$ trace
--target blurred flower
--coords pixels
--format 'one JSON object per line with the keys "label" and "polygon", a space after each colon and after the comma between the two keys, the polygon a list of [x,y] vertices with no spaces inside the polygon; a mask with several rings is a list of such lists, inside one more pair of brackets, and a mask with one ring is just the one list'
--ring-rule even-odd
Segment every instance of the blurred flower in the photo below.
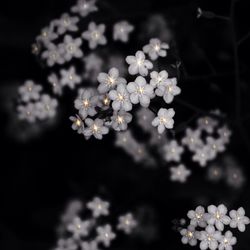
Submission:
{"label": "blurred flower", "polygon": [[97,197],[96,196],[93,200],[87,203],[87,208],[91,210],[92,211],[93,217],[97,218],[101,216],[102,215],[108,215],[109,213],[109,209],[108,211],[110,204],[108,202],[104,201]]}
{"label": "blurred flower", "polygon": [[180,165],[176,167],[172,167],[170,168],[171,174],[170,179],[173,181],[178,181],[182,183],[186,182],[187,178],[191,173],[191,171],[186,168],[182,163],[181,165]]}
{"label": "blurred flower", "polygon": [[134,26],[132,26],[129,22],[125,21],[120,21],[114,25],[113,32],[113,38],[115,41],[119,40],[123,42],[128,42],[129,36],[130,33],[134,30]]}
{"label": "blurred flower", "polygon": [[169,49],[169,45],[166,43],[162,42],[158,39],[157,38],[153,38],[152,40],[151,38],[149,44],[144,46],[143,49],[144,53],[148,54],[151,60],[155,60],[159,57],[166,57],[167,55],[166,49]]}
{"label": "blurred flower", "polygon": [[108,223],[107,225],[101,226],[97,228],[97,234],[98,232],[97,240],[98,242],[102,242],[103,243],[105,247],[109,247],[112,240],[116,238],[116,234],[112,232],[112,229],[110,225]]}

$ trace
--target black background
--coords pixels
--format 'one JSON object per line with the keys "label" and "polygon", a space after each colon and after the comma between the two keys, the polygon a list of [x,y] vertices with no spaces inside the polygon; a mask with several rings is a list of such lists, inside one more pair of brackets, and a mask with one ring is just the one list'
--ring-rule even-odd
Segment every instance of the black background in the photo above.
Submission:
{"label": "black background", "polygon": [[[111,201],[115,216],[129,210],[136,211],[139,207],[148,206],[156,215],[155,226],[158,230],[156,239],[148,243],[141,239],[123,237],[114,244],[113,249],[150,249],[154,250],[171,249],[192,249],[181,244],[179,235],[172,228],[172,219],[184,217],[187,211],[197,205],[199,199],[205,199],[207,204],[225,202],[233,209],[242,206],[246,209],[246,213],[250,216],[249,187],[248,181],[239,192],[222,185],[211,184],[204,179],[205,171],[194,168],[192,177],[186,185],[175,184],[169,181],[169,172],[167,168],[149,169],[136,165],[129,156],[113,145],[113,135],[108,135],[103,141],[91,140],[87,142],[71,130],[68,118],[72,111],[66,109],[56,125],[35,138],[24,141],[16,139],[21,130],[11,124],[14,111],[7,104],[12,101],[12,90],[28,78],[39,80],[43,79],[43,71],[30,52],[30,45],[41,28],[51,20],[67,10],[74,3],[68,0],[4,1],[0,2],[0,74],[2,114],[0,119],[2,127],[1,144],[0,191],[0,250],[7,250],[44,250],[52,248],[56,240],[55,228],[61,211],[69,199],[76,197],[84,201],[98,195]],[[219,108],[228,115],[230,122],[235,120],[235,90],[233,52],[230,29],[227,23],[220,20],[204,19],[196,19],[197,6],[224,16],[229,15],[231,1],[227,0],[200,1],[176,0],[155,1],[149,0],[137,0],[115,1],[105,0],[108,4],[118,11],[120,20],[127,17],[135,23],[140,23],[151,14],[160,13],[169,20],[174,31],[179,54],[191,77],[180,82],[183,98],[198,107],[208,110]],[[235,156],[242,167],[247,178],[249,174],[249,120],[245,119],[241,124],[244,130],[233,122],[233,137],[227,152]],[[241,78],[241,94],[242,118],[250,113],[249,104],[249,40],[239,47]],[[247,5],[249,1],[238,0],[236,4],[236,27],[238,40],[250,31],[250,18]],[[245,233],[239,234],[238,243],[235,249],[249,249],[249,228]],[[191,116],[191,112],[174,103],[178,115],[177,119],[181,120]],[[212,78],[208,76],[212,74],[207,59],[212,64],[218,74]],[[141,48],[135,43],[134,50]],[[226,76],[220,76],[224,71]]]}

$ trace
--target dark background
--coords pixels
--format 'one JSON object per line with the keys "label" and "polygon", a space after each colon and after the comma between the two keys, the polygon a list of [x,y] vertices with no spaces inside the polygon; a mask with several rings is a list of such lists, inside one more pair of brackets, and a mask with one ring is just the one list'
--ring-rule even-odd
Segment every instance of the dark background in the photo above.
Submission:
{"label": "dark background", "polygon": [[[179,235],[172,228],[172,219],[185,217],[186,212],[204,200],[207,204],[224,202],[233,210],[242,205],[250,216],[249,189],[249,181],[239,190],[231,189],[222,184],[212,184],[204,179],[205,170],[193,169],[193,175],[185,185],[169,182],[169,172],[167,168],[149,169],[134,163],[128,155],[113,145],[113,135],[108,135],[103,141],[91,140],[87,142],[83,138],[72,132],[68,119],[71,110],[64,111],[58,124],[36,137],[29,140],[17,140],[22,129],[27,130],[27,127],[19,128],[12,123],[11,117],[15,111],[10,108],[14,89],[28,78],[39,80],[43,79],[43,71],[30,52],[30,45],[39,31],[43,27],[52,19],[58,16],[72,5],[74,1],[62,0],[45,0],[27,1],[14,0],[0,2],[0,84],[2,111],[0,122],[2,126],[1,133],[0,202],[0,250],[7,250],[44,250],[52,248],[56,240],[55,228],[58,222],[59,216],[68,200],[72,198],[79,198],[84,201],[98,195],[111,201],[115,216],[128,210],[137,211],[142,207],[148,207],[153,221],[151,226],[157,229],[157,237],[149,242],[142,238],[124,237],[116,241],[111,249],[150,249],[154,250],[171,249],[192,249],[181,244]],[[205,110],[219,108],[228,115],[228,119],[233,130],[233,136],[227,152],[234,156],[242,167],[247,179],[249,176],[249,111],[249,40],[239,47],[241,86],[240,104],[241,112],[239,116],[245,119],[236,124],[235,100],[236,94],[235,90],[233,50],[230,27],[225,21],[210,19],[196,19],[197,6],[228,17],[230,10],[230,0],[199,1],[177,0],[154,1],[148,0],[105,1],[117,11],[119,10],[119,19],[127,18],[136,24],[141,22],[151,14],[160,13],[169,21],[175,35],[175,42],[178,49],[180,58],[188,73],[179,84],[182,89],[182,98],[196,106]],[[238,40],[250,31],[250,18],[247,5],[249,1],[238,0],[236,6],[236,27]],[[238,243],[234,249],[249,249],[249,228],[245,233],[239,234]],[[174,103],[179,119],[190,116],[192,112]],[[136,50],[139,46],[134,44]]]}

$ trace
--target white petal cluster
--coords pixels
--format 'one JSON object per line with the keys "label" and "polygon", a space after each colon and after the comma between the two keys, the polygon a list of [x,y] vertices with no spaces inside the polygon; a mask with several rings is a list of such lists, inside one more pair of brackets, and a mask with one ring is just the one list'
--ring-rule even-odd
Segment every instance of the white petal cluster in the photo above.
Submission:
{"label": "white petal cluster", "polygon": [[72,7],[71,6],[71,11],[78,14],[82,17],[85,17],[89,15],[90,13],[95,12],[99,9],[97,8],[96,4],[96,0],[77,0],[77,4]]}
{"label": "white petal cluster", "polygon": [[[57,246],[53,250],[99,250],[102,246],[106,247],[110,247],[112,242],[117,236],[116,229],[126,234],[131,234],[136,227],[137,223],[132,213],[127,213],[118,217],[118,222],[113,225],[107,221],[107,217],[109,214],[110,202],[105,201],[98,197],[94,197],[91,201],[87,202],[85,206],[81,203],[70,202],[70,203],[65,212],[61,217],[61,223],[58,228],[61,228],[59,239],[57,242]],[[83,218],[78,214],[82,214],[83,207],[86,207],[86,209]],[[89,214],[87,210],[88,210],[92,213]]]}
{"label": "white petal cluster", "polygon": [[41,92],[42,90],[42,86],[34,83],[33,81],[27,80],[24,84],[23,86],[19,87],[18,91],[19,93],[19,103],[17,107],[17,115],[20,120],[23,120],[32,123],[36,122],[38,120],[44,120],[49,119],[55,117],[58,104],[57,100],[46,94],[42,94]]}
{"label": "white petal cluster", "polygon": [[157,38],[153,38],[152,40],[151,38],[149,44],[144,46],[143,49],[144,53],[148,54],[151,60],[155,60],[159,57],[166,57],[167,55],[167,51],[165,50],[169,49],[169,45],[166,43],[162,42],[158,39]]}
{"label": "white petal cluster", "polygon": [[207,207],[207,213],[204,207],[199,206],[194,210],[190,210],[187,215],[190,220],[190,225],[186,228],[181,229],[179,233],[183,236],[181,240],[183,244],[189,244],[193,246],[197,245],[199,240],[199,245],[201,250],[207,250],[205,249],[216,250],[216,249],[223,250],[232,250],[233,245],[237,243],[236,237],[233,236],[232,232],[228,230],[223,234],[226,225],[227,226],[234,228],[238,227],[239,231],[244,232],[245,230],[245,225],[249,224],[250,222],[249,218],[245,216],[245,211],[242,207],[237,210],[232,210],[229,212],[230,218],[227,214],[228,210],[225,205],[221,204],[218,207],[211,205]]}
{"label": "white petal cluster", "polygon": [[116,23],[113,28],[113,38],[116,42],[118,40],[124,42],[124,43],[128,42],[130,33],[134,30],[134,26],[129,23],[130,22],[125,21],[121,21],[117,23]]}
{"label": "white petal cluster", "polygon": [[89,47],[90,49],[94,49],[99,45],[105,45],[107,42],[107,40],[104,34],[106,28],[104,24],[101,24],[97,25],[96,23],[92,22],[90,24],[89,22],[88,30],[82,33],[82,37],[89,42]]}
{"label": "white petal cluster", "polygon": [[191,172],[191,171],[186,168],[182,163],[181,165],[180,165],[176,167],[171,167],[170,170],[171,173],[170,178],[172,181],[177,181],[183,183],[185,183],[188,177],[190,176]]}

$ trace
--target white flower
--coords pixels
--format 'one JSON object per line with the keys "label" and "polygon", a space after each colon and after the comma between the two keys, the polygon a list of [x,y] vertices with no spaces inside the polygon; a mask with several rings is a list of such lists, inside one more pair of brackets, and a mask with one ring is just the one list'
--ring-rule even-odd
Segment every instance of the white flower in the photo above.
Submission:
{"label": "white flower", "polygon": [[128,56],[126,57],[126,61],[129,65],[129,66],[128,70],[131,75],[135,75],[139,73],[139,74],[143,76],[147,76],[148,74],[148,70],[153,68],[153,64],[148,60],[145,59],[145,54],[141,51],[137,51],[135,55],[136,56]]}
{"label": "white flower", "polygon": [[96,4],[96,0],[78,0],[76,5],[71,8],[71,10],[73,13],[77,13],[81,16],[84,17],[91,13],[92,12],[94,12],[98,10],[98,9],[95,4]]}
{"label": "white flower", "polygon": [[214,128],[218,125],[218,121],[217,121],[214,119],[210,117],[203,117],[198,119],[197,124],[200,130],[203,130],[210,134],[214,132]]}
{"label": "white flower", "polygon": [[47,49],[42,53],[41,58],[45,59],[47,63],[48,66],[51,67],[56,64],[63,64],[65,61],[63,57],[62,56],[62,52],[56,45],[52,43],[48,43],[45,48]]}
{"label": "white flower", "polygon": [[229,142],[230,138],[232,133],[227,126],[224,126],[218,129],[218,133],[223,142],[226,144]]}
{"label": "white flower", "polygon": [[108,73],[109,74],[103,73],[99,73],[98,77],[97,78],[98,82],[100,83],[97,89],[101,94],[107,93],[108,91],[114,88],[115,88],[116,85],[121,84],[126,84],[126,80],[124,78],[120,77],[119,76],[119,72],[117,68],[111,68]]}
{"label": "white flower", "polygon": [[72,32],[78,31],[78,28],[76,24],[79,22],[79,18],[77,17],[72,17],[68,15],[70,14],[64,13],[59,20],[56,20],[57,29],[57,33],[61,35],[67,32],[67,31]]}
{"label": "white flower", "polygon": [[228,166],[226,169],[226,183],[235,188],[238,188],[242,186],[245,181],[245,177],[242,171],[239,167],[232,166]]}
{"label": "white flower", "polygon": [[120,21],[114,25],[113,32],[113,38],[115,41],[119,40],[123,42],[128,42],[129,36],[130,33],[134,30],[134,26],[132,26],[129,22],[125,21]]}
{"label": "white flower", "polygon": [[109,97],[113,102],[112,101],[112,106],[115,111],[122,110],[128,111],[132,110],[132,105],[129,98],[129,94],[126,88],[125,84],[119,84],[116,90],[111,90],[109,93]]}
{"label": "white flower", "polygon": [[53,25],[49,25],[49,27],[46,27],[42,29],[40,34],[36,39],[41,42],[45,45],[48,43],[49,43],[53,40],[54,40],[59,36],[52,30],[54,29],[54,25],[52,24]]}
{"label": "white flower", "polygon": [[98,249],[98,245],[97,241],[93,240],[88,242],[85,241],[81,243],[81,250],[98,250],[99,248]]}
{"label": "white flower", "polygon": [[72,223],[67,226],[67,230],[72,233],[74,238],[77,239],[79,239],[81,237],[88,236],[89,232],[90,225],[91,225],[90,221],[82,221],[79,217],[75,217],[72,222]]}
{"label": "white flower", "polygon": [[182,183],[186,182],[186,181],[188,177],[191,173],[191,171],[187,169],[184,165],[183,166],[182,164],[177,167],[172,167],[170,168],[171,174],[170,179],[173,181],[178,181]]}
{"label": "white flower", "polygon": [[225,146],[224,142],[221,138],[215,139],[212,137],[208,136],[206,139],[207,145],[211,147],[211,148],[215,153],[220,152],[226,151],[225,150]]}
{"label": "white flower", "polygon": [[127,129],[127,124],[131,122],[132,118],[132,116],[131,114],[126,112],[122,110],[118,112],[115,112],[111,118],[112,124],[112,128],[117,131],[122,131]]}
{"label": "white flower", "polygon": [[173,101],[174,97],[175,96],[180,94],[181,93],[181,89],[177,86],[177,82],[176,78],[166,79],[162,84],[158,85],[157,89],[155,91],[156,95],[159,96],[163,96],[164,101],[169,104],[170,103]]}
{"label": "white flower", "polygon": [[151,60],[155,60],[159,57],[165,57],[167,56],[167,52],[166,49],[169,49],[169,45],[166,43],[162,42],[158,39],[156,38],[152,38],[154,39],[150,39],[150,43],[149,44],[144,46],[143,49],[144,53],[147,53],[149,56]]}
{"label": "white flower", "polygon": [[75,116],[71,116],[70,119],[73,123],[72,124],[72,129],[77,131],[78,134],[82,134],[84,130],[84,124],[80,117],[77,115]]}
{"label": "white flower", "polygon": [[248,225],[250,223],[250,219],[246,216],[245,217],[245,212],[244,208],[240,207],[237,211],[235,210],[231,210],[229,213],[229,214],[231,218],[230,226],[231,228],[235,228],[237,227],[240,232],[244,232],[245,230],[245,225]]}
{"label": "white flower", "polygon": [[38,100],[40,97],[40,93],[42,90],[42,86],[40,85],[35,84],[33,81],[29,80],[28,80],[20,87],[19,87],[18,91],[20,95],[21,99],[23,102],[27,102],[31,100]]}
{"label": "white flower", "polygon": [[194,153],[196,153],[192,156],[192,160],[199,163],[201,167],[205,167],[206,166],[208,161],[214,158],[215,154],[213,150],[211,150],[211,148],[209,146],[205,145],[206,146],[202,146],[202,147],[197,149]]}
{"label": "white flower", "polygon": [[37,112],[36,111],[36,106],[32,103],[28,103],[25,105],[21,105],[17,106],[18,116],[19,119],[21,120],[25,120],[31,123],[35,122],[37,117],[36,116]]}
{"label": "white flower", "polygon": [[181,156],[184,151],[183,147],[178,144],[176,140],[171,140],[171,141],[166,143],[163,148],[165,154],[164,157],[167,162],[172,161],[179,162],[181,158]]}
{"label": "white flower", "polygon": [[88,139],[93,135],[96,139],[100,139],[99,140],[103,138],[103,135],[108,134],[109,130],[105,125],[104,127],[104,121],[98,118],[97,118],[94,120],[88,118],[85,120],[85,124],[88,126],[84,131],[84,135],[86,139]]}
{"label": "white flower", "polygon": [[[150,110],[148,108],[144,108],[140,107],[136,113],[137,118],[137,122],[141,128],[142,127],[146,132],[152,132],[152,123],[151,125],[153,118],[154,120],[154,113]],[[157,133],[156,131],[157,135],[160,135]]]}
{"label": "white flower", "polygon": [[144,77],[140,76],[138,76],[135,81],[136,82],[131,82],[127,85],[127,89],[130,94],[130,99],[133,104],[137,104],[140,103],[142,107],[148,107],[150,103],[150,98],[151,100],[154,96],[153,87],[147,83]]}
{"label": "white flower", "polygon": [[201,242],[200,243],[200,248],[201,250],[205,250],[209,248],[209,249],[213,250],[217,249],[218,245],[218,241],[220,241],[222,236],[221,237],[221,232],[214,230],[216,229],[212,226],[210,225],[206,227],[205,231],[201,231],[200,234],[199,238]]}
{"label": "white flower", "polygon": [[59,239],[57,243],[57,245],[55,249],[56,250],[77,250],[77,245],[74,240],[75,239],[70,238],[68,239]]}
{"label": "white flower", "polygon": [[206,227],[207,225],[206,220],[207,218],[204,207],[200,206],[199,206],[194,210],[192,210],[188,211],[187,215],[190,220],[190,224],[196,227],[197,226],[202,227]]}
{"label": "white flower", "polygon": [[51,73],[48,77],[48,81],[52,86],[53,90],[52,88],[54,94],[61,95],[62,95],[62,86],[61,82],[58,77],[55,73]]}
{"label": "white flower", "polygon": [[81,80],[81,78],[80,76],[76,74],[76,71],[74,66],[72,66],[67,70],[63,69],[60,71],[61,77],[61,82],[62,86],[67,86],[71,89],[74,89],[75,87],[75,85],[80,84]]}
{"label": "white flower", "polygon": [[201,139],[201,131],[197,129],[195,130],[193,130],[189,128],[187,128],[185,132],[185,137],[183,137],[182,141],[181,141],[183,145],[186,145],[190,151],[196,151],[197,149],[203,145],[203,143]]}
{"label": "white flower", "polygon": [[230,250],[234,249],[231,247],[236,244],[237,240],[236,237],[234,237],[231,231],[227,231],[224,236],[223,234],[222,236],[219,242],[220,242],[219,246],[218,247],[219,250]]}
{"label": "white flower", "polygon": [[51,118],[55,116],[56,114],[56,109],[58,105],[58,101],[50,96],[46,94],[45,94],[43,95],[42,95],[39,102],[35,103],[37,111],[37,114],[38,118],[42,120],[47,118]]}
{"label": "white flower", "polygon": [[137,223],[134,218],[132,214],[130,213],[126,213],[128,214],[123,215],[118,218],[119,222],[117,226],[117,229],[123,231],[127,234],[130,234],[132,231],[137,225]]}
{"label": "white flower", "polygon": [[209,166],[207,174],[209,180],[214,181],[219,181],[222,177],[224,173],[223,172],[222,168],[216,165],[211,165],[213,166]]}
{"label": "white flower", "polygon": [[88,40],[89,44],[89,48],[91,49],[95,49],[98,45],[105,45],[107,42],[107,40],[105,36],[104,35],[105,29],[105,25],[103,24],[96,25],[96,23],[92,22],[90,24],[89,22],[88,30],[82,33],[82,37],[86,40]]}
{"label": "white flower", "polygon": [[83,53],[80,47],[82,43],[82,42],[81,38],[73,38],[69,35],[65,35],[64,39],[64,43],[60,44],[59,46],[59,50],[62,55],[63,53],[63,56],[66,61],[70,61],[71,59],[75,57],[75,58],[79,58],[83,57]]}
{"label": "white flower", "polygon": [[161,86],[166,86],[166,84],[167,84],[169,80],[168,78],[168,74],[166,70],[165,70],[158,72],[154,71],[150,73],[151,80],[150,81],[150,85],[157,89]]}
{"label": "white flower", "polygon": [[78,98],[75,100],[74,105],[77,110],[79,110],[79,115],[80,115],[82,119],[85,119],[89,114],[89,116],[93,116],[97,113],[95,109],[96,105],[97,105],[98,97],[94,95],[94,92],[90,89],[83,89]]}
{"label": "white flower", "polygon": [[104,201],[97,197],[96,196],[93,200],[87,203],[87,208],[91,210],[92,211],[93,217],[97,218],[101,216],[102,215],[108,215],[109,213],[109,206],[110,206],[109,202]]}
{"label": "white flower", "polygon": [[217,226],[216,227],[219,231],[223,231],[224,229],[224,225],[229,225],[230,221],[230,220],[229,216],[225,215],[227,214],[227,208],[222,204],[217,207],[213,205],[208,206],[208,215],[207,220],[208,224],[213,225]]}
{"label": "white flower", "polygon": [[188,244],[192,246],[198,245],[197,244],[197,240],[199,236],[199,233],[196,231],[194,226],[190,225],[189,225],[186,230],[185,228],[180,231],[181,236],[182,234],[182,238],[181,240],[183,244]]}
{"label": "white flower", "polygon": [[96,230],[98,234],[97,238],[97,242],[98,241],[103,243],[105,247],[109,247],[112,240],[116,238],[115,232],[114,234],[112,231],[112,229],[110,225],[108,224],[106,225],[97,227],[97,230]]}
{"label": "white flower", "polygon": [[152,125],[155,127],[158,127],[158,131],[161,135],[165,130],[165,128],[170,129],[172,129],[174,124],[174,122],[173,118],[175,114],[175,112],[172,108],[168,109],[161,108],[158,112],[157,117],[152,121]]}

